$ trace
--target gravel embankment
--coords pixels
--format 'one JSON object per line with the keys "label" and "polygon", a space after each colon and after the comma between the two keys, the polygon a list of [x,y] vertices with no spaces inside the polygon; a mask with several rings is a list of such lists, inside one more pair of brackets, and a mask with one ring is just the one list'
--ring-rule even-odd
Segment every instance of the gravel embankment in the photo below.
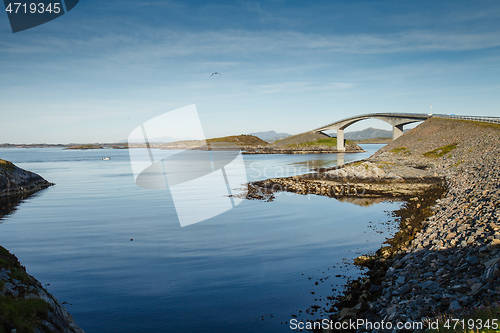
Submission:
{"label": "gravel embankment", "polygon": [[367,278],[362,279],[362,285],[358,288],[365,297],[355,300],[353,307],[344,307],[333,316],[338,320],[345,320],[349,318],[364,318],[373,321],[399,322],[422,321],[444,313],[452,313],[460,309],[497,304],[500,299],[500,126],[469,122],[433,118],[380,150],[368,160],[373,163],[386,163],[426,170],[444,177],[447,191],[444,197],[431,208],[435,213],[422,222],[422,230],[409,242],[399,245],[397,252],[391,256],[385,255],[380,251],[371,259],[378,263],[372,270],[376,269],[383,273],[380,283],[374,284]]}

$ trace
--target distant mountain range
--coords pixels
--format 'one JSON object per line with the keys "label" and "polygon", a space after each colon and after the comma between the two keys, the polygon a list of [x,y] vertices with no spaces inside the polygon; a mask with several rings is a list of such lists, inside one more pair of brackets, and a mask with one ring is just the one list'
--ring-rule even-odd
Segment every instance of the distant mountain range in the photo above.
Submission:
{"label": "distant mountain range", "polygon": [[[392,131],[377,129],[371,127],[360,131],[346,132],[345,135],[345,139],[354,141],[359,140],[363,140],[368,139],[385,137],[392,138]],[[263,140],[272,143],[279,140],[292,136],[291,134],[285,133],[278,133],[275,131],[269,131],[265,132],[260,132],[252,133],[248,134],[258,137]],[[335,136],[335,133],[329,134]]]}
{"label": "distant mountain range", "polygon": [[248,135],[252,135],[258,137],[263,140],[271,143],[284,138],[291,136],[290,134],[286,133],[278,133],[274,131],[266,131],[268,132],[263,132],[251,133]]}
{"label": "distant mountain range", "polygon": [[369,127],[369,128],[359,131],[347,132],[346,131],[344,135],[345,139],[350,140],[356,141],[357,140],[363,140],[367,139],[376,138],[387,137],[392,138],[392,131],[385,130],[372,128],[373,127]]}

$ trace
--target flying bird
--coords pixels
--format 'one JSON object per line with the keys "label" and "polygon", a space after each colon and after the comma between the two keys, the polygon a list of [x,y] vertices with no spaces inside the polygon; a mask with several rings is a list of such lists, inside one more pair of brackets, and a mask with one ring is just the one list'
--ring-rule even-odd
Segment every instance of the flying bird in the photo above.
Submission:
{"label": "flying bird", "polygon": [[217,72],[215,72],[210,75],[212,76],[217,74],[221,76],[221,73]]}

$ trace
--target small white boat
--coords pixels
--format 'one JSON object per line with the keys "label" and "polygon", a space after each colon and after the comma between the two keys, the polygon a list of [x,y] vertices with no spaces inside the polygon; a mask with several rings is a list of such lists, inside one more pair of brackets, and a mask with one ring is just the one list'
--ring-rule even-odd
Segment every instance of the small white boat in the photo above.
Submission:
{"label": "small white boat", "polygon": [[103,160],[109,160],[112,158],[108,157],[104,157],[104,158],[101,159]]}

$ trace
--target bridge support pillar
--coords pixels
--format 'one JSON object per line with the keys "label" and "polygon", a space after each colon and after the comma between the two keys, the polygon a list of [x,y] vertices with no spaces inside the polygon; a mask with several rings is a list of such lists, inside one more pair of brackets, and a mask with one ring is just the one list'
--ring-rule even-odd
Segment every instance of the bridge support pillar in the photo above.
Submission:
{"label": "bridge support pillar", "polygon": [[393,140],[395,140],[401,136],[403,135],[403,125],[393,125]]}
{"label": "bridge support pillar", "polygon": [[338,129],[337,132],[337,151],[342,152],[346,151],[345,150],[344,141],[344,130],[342,129]]}

